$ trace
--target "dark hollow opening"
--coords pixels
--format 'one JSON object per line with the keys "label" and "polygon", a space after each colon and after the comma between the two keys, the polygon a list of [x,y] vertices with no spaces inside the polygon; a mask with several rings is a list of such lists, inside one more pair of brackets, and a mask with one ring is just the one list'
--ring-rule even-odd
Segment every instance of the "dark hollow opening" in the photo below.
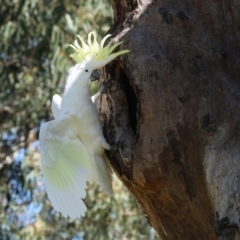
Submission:
{"label": "dark hollow opening", "polygon": [[132,85],[131,84],[129,79],[125,72],[122,69],[122,74],[121,79],[123,91],[125,92],[128,105],[128,109],[129,121],[130,126],[135,134],[137,133],[137,114],[138,100]]}

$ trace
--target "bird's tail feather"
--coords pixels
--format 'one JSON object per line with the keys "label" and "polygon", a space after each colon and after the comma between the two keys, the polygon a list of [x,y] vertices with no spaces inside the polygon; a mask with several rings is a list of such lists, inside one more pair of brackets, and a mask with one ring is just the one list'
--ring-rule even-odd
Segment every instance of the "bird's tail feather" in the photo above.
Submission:
{"label": "bird's tail feather", "polygon": [[102,157],[98,156],[95,156],[96,163],[97,167],[98,179],[99,184],[104,191],[108,194],[111,195],[113,195],[112,182],[112,171],[110,166],[107,162],[108,160],[106,156]]}

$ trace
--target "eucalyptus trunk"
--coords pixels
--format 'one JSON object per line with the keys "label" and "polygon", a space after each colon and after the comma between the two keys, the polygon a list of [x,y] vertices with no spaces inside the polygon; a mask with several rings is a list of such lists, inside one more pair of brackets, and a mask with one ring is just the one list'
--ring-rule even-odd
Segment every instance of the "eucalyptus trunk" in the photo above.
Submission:
{"label": "eucalyptus trunk", "polygon": [[132,50],[129,54],[123,56],[104,69],[104,80],[112,80],[107,92],[102,98],[101,116],[105,135],[108,142],[119,147],[107,153],[118,176],[133,194],[152,225],[163,240],[209,239],[240,240],[239,232],[240,220],[240,2],[236,0],[208,0],[203,1],[163,0],[159,1],[143,0],[112,0],[115,22],[109,32],[118,40],[124,40],[122,48]]}

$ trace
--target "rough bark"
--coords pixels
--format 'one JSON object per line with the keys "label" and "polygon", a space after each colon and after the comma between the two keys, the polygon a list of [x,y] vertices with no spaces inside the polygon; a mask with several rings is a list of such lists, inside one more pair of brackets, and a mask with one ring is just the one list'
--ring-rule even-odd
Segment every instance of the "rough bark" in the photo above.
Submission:
{"label": "rough bark", "polygon": [[108,91],[102,99],[101,115],[104,128],[104,133],[109,143],[119,146],[118,150],[112,150],[107,153],[118,176],[133,194],[148,217],[150,223],[164,240],[189,239],[215,239],[234,240],[239,239],[240,215],[240,75],[240,2],[236,0],[183,1],[167,0],[156,1],[146,0],[113,0],[115,23],[110,31],[116,39],[125,41],[121,48],[132,50],[128,55],[123,56],[105,69],[105,80],[113,79]]}

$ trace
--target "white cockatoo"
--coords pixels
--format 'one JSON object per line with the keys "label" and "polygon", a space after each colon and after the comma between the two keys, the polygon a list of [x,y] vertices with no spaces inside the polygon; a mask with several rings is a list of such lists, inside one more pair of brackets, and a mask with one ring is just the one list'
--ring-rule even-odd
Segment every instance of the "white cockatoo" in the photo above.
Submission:
{"label": "white cockatoo", "polygon": [[88,36],[88,43],[86,43],[78,36],[81,42],[81,47],[76,40],[73,45],[69,45],[76,51],[70,56],[78,63],[70,69],[62,99],[58,94],[53,96],[51,108],[55,119],[42,125],[40,132],[40,148],[43,178],[48,196],[53,206],[57,211],[61,212],[63,216],[73,218],[79,218],[85,215],[86,207],[83,201],[86,195],[86,181],[96,181],[106,193],[112,194],[111,175],[111,170],[105,153],[105,149],[109,150],[110,148],[103,135],[99,117],[96,107],[94,103],[97,95],[91,99],[90,90],[90,86],[91,82],[90,77],[92,72],[96,69],[100,69],[118,56],[129,52],[129,50],[123,50],[112,54],[113,50],[122,43],[114,44],[111,42],[104,47],[105,40],[111,36],[107,35],[100,44],[97,42],[95,33],[91,32]]}

